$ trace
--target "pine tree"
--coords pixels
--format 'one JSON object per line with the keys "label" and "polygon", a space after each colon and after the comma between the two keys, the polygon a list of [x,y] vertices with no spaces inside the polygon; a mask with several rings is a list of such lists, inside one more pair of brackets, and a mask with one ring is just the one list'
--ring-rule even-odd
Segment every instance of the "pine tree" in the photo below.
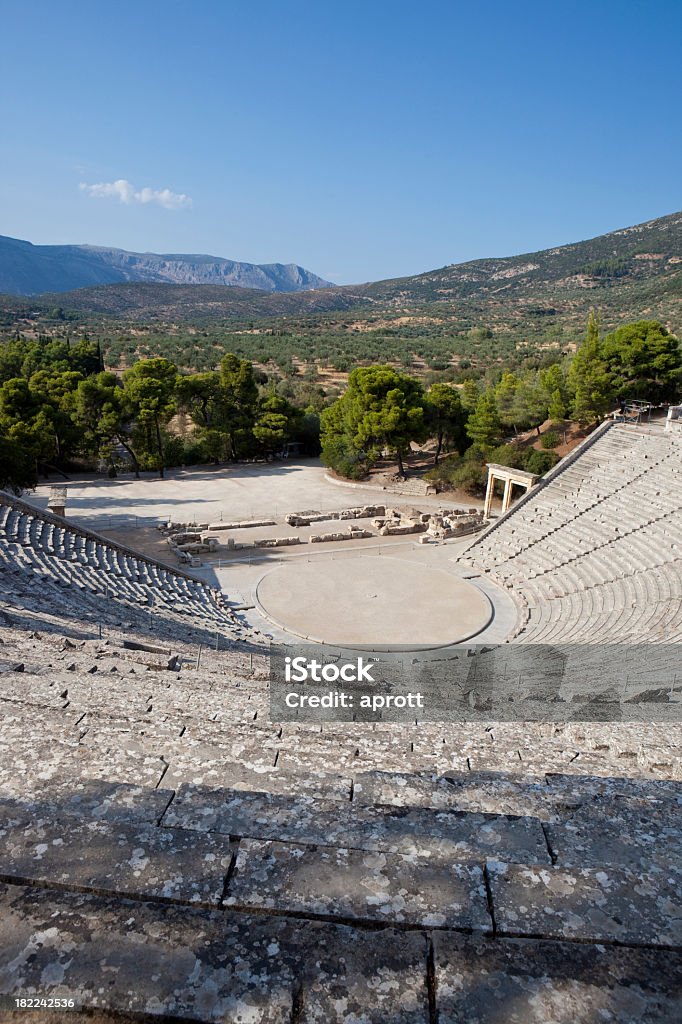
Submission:
{"label": "pine tree", "polygon": [[481,393],[477,384],[474,380],[469,379],[465,381],[461,390],[461,402],[464,409],[468,412],[473,412],[480,397]]}
{"label": "pine tree", "polygon": [[570,367],[568,376],[569,386],[573,394],[572,415],[580,424],[588,424],[601,418],[607,410],[612,399],[610,381],[607,367],[601,356],[600,327],[600,317],[592,310],[588,320],[586,337],[574,357]]}
{"label": "pine tree", "polygon": [[494,394],[489,391],[480,396],[474,411],[469,417],[465,430],[473,442],[487,447],[492,446],[501,438],[501,425]]}
{"label": "pine tree", "polygon": [[565,419],[567,410],[560,389],[555,389],[551,394],[548,409],[548,415],[551,421],[558,422]]}

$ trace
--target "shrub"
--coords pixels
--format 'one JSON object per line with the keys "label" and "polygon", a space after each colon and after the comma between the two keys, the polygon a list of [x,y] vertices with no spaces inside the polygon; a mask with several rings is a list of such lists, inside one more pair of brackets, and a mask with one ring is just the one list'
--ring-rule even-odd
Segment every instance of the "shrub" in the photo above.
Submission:
{"label": "shrub", "polygon": [[525,461],[525,467],[526,471],[539,475],[544,475],[550,469],[560,461],[560,456],[554,452],[548,451],[541,451],[534,449],[529,449]]}
{"label": "shrub", "polygon": [[198,465],[210,461],[210,455],[206,450],[203,444],[193,439],[185,439],[182,465]]}
{"label": "shrub", "polygon": [[561,442],[561,437],[557,432],[550,430],[542,434],[541,443],[542,448],[546,450],[556,448]]}
{"label": "shrub", "polygon": [[182,465],[184,461],[184,451],[185,447],[183,439],[178,436],[172,436],[167,438],[164,448],[164,463],[165,467],[176,467]]}
{"label": "shrub", "polygon": [[492,463],[512,468],[523,468],[525,463],[525,452],[512,444],[505,444],[497,447],[491,450],[486,458],[486,462]]}
{"label": "shrub", "polygon": [[365,478],[368,474],[368,466],[365,453],[357,450],[346,442],[345,438],[334,438],[326,441],[321,454],[321,461],[340,475],[349,479],[358,480]]}
{"label": "shrub", "polygon": [[450,456],[445,458],[435,467],[428,471],[425,475],[427,479],[441,489],[461,489],[472,495],[484,494],[487,476],[485,453],[479,446],[473,446],[462,456]]}

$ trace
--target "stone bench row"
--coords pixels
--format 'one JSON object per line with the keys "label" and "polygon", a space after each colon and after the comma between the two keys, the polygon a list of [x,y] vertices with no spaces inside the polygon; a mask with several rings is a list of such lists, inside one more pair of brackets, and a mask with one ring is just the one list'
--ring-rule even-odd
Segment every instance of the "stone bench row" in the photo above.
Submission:
{"label": "stone bench row", "polygon": [[165,639],[173,643],[219,643],[225,645],[228,639],[247,639],[254,635],[251,630],[232,619],[208,610],[188,615],[166,605],[147,606],[143,612],[142,602],[106,600],[106,589],[78,587],[67,581],[55,580],[38,571],[29,560],[22,561],[20,553],[7,558],[8,551],[0,546],[0,591],[6,606],[23,607],[22,617],[29,615],[39,617],[44,629],[49,621],[53,632],[62,632],[66,629],[76,630],[75,635],[82,635],[83,631],[101,625],[109,630],[122,628],[137,629],[140,634]]}
{"label": "stone bench row", "polygon": [[[119,549],[56,525],[36,515],[3,506],[7,511],[4,525],[5,543],[11,545],[15,541],[23,546],[28,557],[24,564],[32,564],[52,577],[67,582],[128,600],[174,604],[177,610],[185,609],[186,614],[204,607],[214,615],[217,609],[213,592],[202,583],[169,572],[154,564],[124,553]],[[224,622],[224,615],[218,617]]]}
{"label": "stone bench row", "polygon": [[[679,957],[664,950],[618,948],[611,945],[504,939],[434,930],[431,943],[423,932],[404,932],[385,927],[378,934],[344,924],[187,907],[166,907],[87,894],[9,885],[0,890],[0,935],[11,959],[5,985],[7,991],[39,991],[47,997],[75,991],[86,1009],[147,1015],[151,1006],[160,1014],[215,1023],[246,1018],[256,1024],[284,1024],[288,1021],[342,1023],[352,1016],[369,1024],[425,1024],[437,1014],[440,1021],[500,1020],[512,1004],[519,1019],[536,1024],[546,1021],[542,1008],[549,1002],[563,1019],[586,1020],[606,1015],[624,1022],[674,1022],[682,976]],[[58,980],[54,976],[55,953],[51,945],[36,951],[34,936],[52,933],[56,920],[63,953],[57,956]],[[109,967],[107,987],[101,985],[101,968],[91,960],[94,942]]]}
{"label": "stone bench row", "polygon": [[[680,876],[680,831],[637,812],[617,813],[604,828],[591,808],[585,816],[548,826],[549,847],[537,818],[411,808],[395,809],[359,805],[342,812],[339,805],[317,804],[317,821],[312,820],[310,802],[301,798],[285,799],[195,788],[181,789],[157,824],[139,822],[83,821],[67,812],[59,822],[50,817],[52,808],[35,801],[2,801],[3,820],[12,824],[0,834],[0,871],[5,879],[168,902],[321,917],[358,923],[458,929],[481,932],[677,948],[682,944],[681,906],[671,882]],[[190,799],[195,809],[188,817],[185,804]]]}

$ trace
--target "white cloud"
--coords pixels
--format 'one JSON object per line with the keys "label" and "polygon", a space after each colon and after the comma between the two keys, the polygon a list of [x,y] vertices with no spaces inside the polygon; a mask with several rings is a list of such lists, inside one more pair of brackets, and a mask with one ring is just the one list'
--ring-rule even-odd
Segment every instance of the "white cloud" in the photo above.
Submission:
{"label": "white cloud", "polygon": [[79,188],[93,198],[117,199],[123,204],[156,204],[166,209],[175,210],[190,208],[192,204],[192,200],[188,195],[176,193],[167,188],[161,189],[154,189],[147,186],[137,191],[133,184],[125,179],[119,179],[113,182],[108,182],[91,184],[81,183]]}

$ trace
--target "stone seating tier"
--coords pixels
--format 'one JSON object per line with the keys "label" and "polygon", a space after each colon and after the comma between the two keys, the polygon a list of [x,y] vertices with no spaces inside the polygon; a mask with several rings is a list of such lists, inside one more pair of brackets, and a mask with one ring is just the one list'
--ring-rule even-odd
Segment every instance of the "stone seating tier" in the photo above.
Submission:
{"label": "stone seating tier", "polygon": [[[208,1021],[346,1021],[350,1004],[356,1019],[371,1022],[449,1020],[499,1020],[499,990],[512,993],[523,1020],[536,1022],[539,993],[577,1020],[606,1010],[622,1020],[673,1020],[682,972],[678,950],[680,836],[674,825],[682,802],[682,731],[654,725],[452,724],[278,724],[267,721],[267,682],[233,652],[208,655],[204,667],[159,671],[155,654],[123,647],[124,640],[101,642],[40,633],[25,637],[0,626],[5,648],[22,643],[34,662],[33,670],[0,673],[0,813],[11,829],[0,829],[0,943],[10,956],[1,983],[58,995],[68,985],[90,1010]],[[58,928],[58,943],[34,943],[50,929]],[[101,992],[101,962],[111,971],[112,982]]]}
{"label": "stone seating tier", "polygon": [[101,596],[107,602],[127,604],[126,616],[132,612],[130,606],[146,606],[153,610],[154,619],[174,620],[190,618],[195,627],[216,632],[224,637],[243,638],[252,632],[227,609],[220,594],[200,581],[182,574],[142,556],[127,551],[94,535],[83,532],[0,493],[0,575],[0,589],[9,588],[13,596],[20,596],[22,589],[36,595],[36,583],[40,582],[44,598],[49,595],[53,601],[52,587],[60,589],[59,600],[67,609],[71,604],[76,618],[80,599],[88,595]]}
{"label": "stone seating tier", "polygon": [[637,642],[677,640],[682,634],[682,611],[677,583],[682,576],[682,505],[678,483],[682,452],[682,442],[677,436],[652,434],[615,424],[575,461],[534,492],[520,509],[472,543],[460,559],[462,566],[485,573],[506,588],[511,588],[521,611],[514,634],[522,642]]}

